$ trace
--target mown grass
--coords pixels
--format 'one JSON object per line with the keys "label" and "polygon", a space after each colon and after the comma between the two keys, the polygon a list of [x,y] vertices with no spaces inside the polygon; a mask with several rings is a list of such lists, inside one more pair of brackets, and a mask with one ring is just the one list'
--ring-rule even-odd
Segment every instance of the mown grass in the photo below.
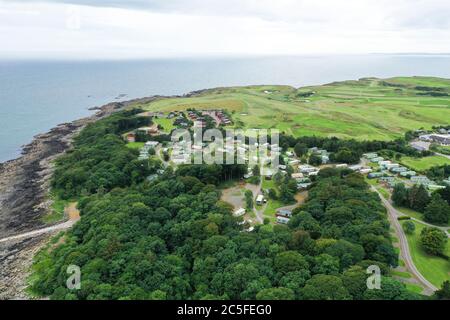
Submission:
{"label": "mown grass", "polygon": [[54,198],[53,203],[51,207],[51,212],[41,218],[41,221],[47,224],[51,224],[60,221],[64,219],[64,212],[65,208],[70,201],[66,200],[62,200],[60,199]]}
{"label": "mown grass", "polygon": [[174,119],[160,118],[153,118],[153,122],[161,126],[162,127],[162,131],[166,132],[170,132],[177,127],[174,126]]}
{"label": "mown grass", "polygon": [[[442,283],[447,280],[450,280],[450,261],[443,258],[427,254],[423,249],[420,243],[420,234],[425,226],[422,224],[417,222],[414,222],[416,229],[413,235],[406,234],[412,258],[417,268],[424,277],[434,285],[437,287],[441,287]],[[450,244],[447,244],[445,255],[450,255]]]}
{"label": "mown grass", "polygon": [[[420,213],[420,212],[413,210],[409,208],[401,207],[396,207],[397,210],[413,218],[417,219],[421,221],[424,221],[423,214]],[[449,224],[444,224],[438,226],[450,226],[450,222]]]}
{"label": "mown grass", "polygon": [[[326,136],[334,136],[345,138],[390,140],[402,136],[406,131],[421,128],[429,129],[434,125],[447,124],[450,117],[450,98],[418,95],[424,91],[415,90],[416,86],[448,87],[449,80],[436,78],[414,77],[410,78],[394,78],[384,80],[402,87],[386,85],[379,79],[366,79],[358,81],[347,81],[320,86],[307,87],[298,89],[287,86],[256,86],[223,88],[210,90],[193,97],[160,99],[143,106],[146,110],[157,111],[185,110],[189,108],[206,109],[226,109],[231,112],[236,126],[246,128],[274,128],[295,136],[309,135]],[[305,93],[312,94],[305,97]]]}
{"label": "mown grass", "polygon": [[400,161],[400,163],[414,170],[415,171],[422,172],[435,166],[450,165],[450,159],[447,158],[442,156],[431,156],[427,157],[420,158],[406,157],[402,157]]}
{"label": "mown grass", "polygon": [[420,294],[423,292],[423,288],[419,285],[409,283],[405,283],[405,285],[407,289],[408,290],[415,293]]}
{"label": "mown grass", "polygon": [[412,275],[410,273],[402,271],[395,270],[391,270],[391,274],[399,277],[402,278],[408,279],[412,277]]}
{"label": "mown grass", "polygon": [[125,145],[129,148],[132,149],[140,149],[144,146],[144,142],[129,142]]}

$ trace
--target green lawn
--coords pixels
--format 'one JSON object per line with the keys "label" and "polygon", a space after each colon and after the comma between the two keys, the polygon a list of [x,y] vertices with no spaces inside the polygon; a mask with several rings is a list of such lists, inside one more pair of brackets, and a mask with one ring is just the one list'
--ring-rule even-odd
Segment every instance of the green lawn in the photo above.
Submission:
{"label": "green lawn", "polygon": [[432,86],[448,88],[450,80],[427,77],[413,77],[411,78],[373,79],[364,79],[357,81],[345,81],[319,86],[296,88],[288,86],[255,86],[222,88],[209,90],[195,96],[179,98],[165,98],[140,106],[149,111],[160,111],[185,110],[189,108],[204,109],[226,109],[231,113],[236,127],[245,128],[275,128],[295,136],[313,135],[320,136],[334,136],[345,138],[389,140],[403,136],[406,131],[421,128],[430,129],[433,125],[448,124],[450,117],[450,97],[435,97],[419,95],[422,91],[417,91],[416,86],[426,84]]}
{"label": "green lawn", "polygon": [[175,118],[170,119],[164,118],[153,118],[153,122],[159,125],[163,128],[162,131],[166,132],[170,132],[174,129],[176,128],[173,123],[174,123]]}
{"label": "green lawn", "polygon": [[447,154],[445,155],[450,155],[450,146],[442,146],[438,145],[437,147],[436,145],[436,150],[438,153]]}
{"label": "green lawn", "polygon": [[412,277],[412,275],[410,273],[401,271],[393,270],[391,270],[391,274],[399,277],[408,279]]}
{"label": "green lawn", "polygon": [[50,213],[45,215],[41,218],[42,222],[46,223],[47,224],[51,224],[59,221],[63,219],[64,217],[64,210],[66,206],[70,201],[66,200],[56,199],[56,197],[53,201],[51,208],[51,212]]}
{"label": "green lawn", "polygon": [[378,185],[377,187],[376,185],[376,189],[382,194],[385,199],[389,199],[390,198],[390,194],[388,190],[387,190],[383,187]]}
{"label": "green lawn", "polygon": [[409,283],[405,283],[405,285],[407,289],[408,290],[415,293],[421,294],[423,290],[423,288],[419,285]]}
{"label": "green lawn", "polygon": [[[417,219],[421,221],[424,221],[423,216],[421,213],[411,209],[403,207],[396,207],[397,210],[413,218]],[[448,225],[441,225],[444,226],[450,226],[450,224],[446,224]]]}
{"label": "green lawn", "polygon": [[129,142],[125,145],[129,148],[132,149],[140,149],[144,146],[144,142]]}
{"label": "green lawn", "polygon": [[397,210],[413,218],[420,219],[418,220],[423,220],[422,214],[414,210],[408,208],[402,207],[395,207]]}
{"label": "green lawn", "polygon": [[400,161],[401,163],[402,164],[416,171],[421,172],[422,172],[435,166],[439,166],[447,164],[450,165],[450,159],[447,158],[442,156],[430,156],[428,157],[419,158],[407,157],[402,157]]}
{"label": "green lawn", "polygon": [[[450,280],[450,261],[443,259],[443,258],[430,255],[427,254],[422,248],[419,241],[419,237],[421,230],[425,227],[422,223],[414,222],[416,229],[414,235],[407,235],[408,242],[413,260],[417,268],[426,279],[436,286],[440,288],[442,283],[447,280]],[[450,256],[450,244],[447,244],[446,250],[446,254]]]}

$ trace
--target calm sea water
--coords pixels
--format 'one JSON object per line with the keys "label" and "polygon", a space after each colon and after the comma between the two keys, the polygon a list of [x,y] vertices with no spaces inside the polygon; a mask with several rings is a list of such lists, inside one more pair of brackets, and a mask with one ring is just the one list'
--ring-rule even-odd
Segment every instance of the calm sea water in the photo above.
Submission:
{"label": "calm sea water", "polygon": [[450,79],[450,56],[412,55],[358,55],[356,56],[320,56],[237,58],[225,58],[99,62],[22,62],[0,61],[0,162],[15,158],[20,154],[21,146],[31,141],[33,136],[46,131],[59,123],[70,121],[91,114],[88,108],[102,105],[113,100],[122,93],[127,95],[122,100],[157,94],[167,95],[180,94],[195,90],[220,86],[259,84],[284,84],[296,86],[312,85],[370,76],[382,77],[422,75],[446,77]]}

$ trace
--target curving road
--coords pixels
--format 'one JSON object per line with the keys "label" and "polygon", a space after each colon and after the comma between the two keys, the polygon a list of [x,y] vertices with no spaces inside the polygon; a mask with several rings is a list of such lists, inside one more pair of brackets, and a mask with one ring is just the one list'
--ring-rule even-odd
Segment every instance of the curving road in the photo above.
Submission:
{"label": "curving road", "polygon": [[428,281],[419,271],[416,267],[411,256],[408,242],[405,234],[401,225],[398,220],[398,217],[404,215],[404,214],[395,209],[388,200],[384,198],[382,194],[373,186],[371,186],[371,189],[378,194],[383,204],[387,210],[389,219],[393,226],[400,243],[400,253],[403,258],[406,267],[426,289],[431,293],[439,289]]}
{"label": "curving road", "polygon": [[71,228],[80,218],[80,213],[77,207],[77,202],[73,202],[64,208],[65,216],[69,218],[69,220],[58,224],[43,228],[15,235],[0,239],[0,243],[3,243],[11,241],[18,240],[35,237],[43,234],[50,233],[56,231],[65,230]]}
{"label": "curving road", "polygon": [[9,242],[9,241],[18,240],[22,239],[35,237],[40,235],[43,234],[53,232],[53,231],[64,230],[71,228],[76,221],[72,220],[69,220],[69,221],[59,224],[44,228],[12,236],[1,239],[0,238],[0,243]]}
{"label": "curving road", "polygon": [[450,159],[450,155],[443,154],[441,153],[435,152],[435,154],[440,156],[445,157],[449,159]]}

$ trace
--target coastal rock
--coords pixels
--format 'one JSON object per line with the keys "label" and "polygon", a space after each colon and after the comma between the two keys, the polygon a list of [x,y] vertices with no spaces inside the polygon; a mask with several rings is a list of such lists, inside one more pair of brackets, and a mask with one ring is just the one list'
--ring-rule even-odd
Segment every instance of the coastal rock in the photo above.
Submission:
{"label": "coastal rock", "polygon": [[[21,157],[0,164],[0,240],[48,226],[42,222],[42,217],[49,212],[52,202],[48,197],[51,178],[54,168],[54,160],[70,148],[73,137],[85,126],[131,105],[146,104],[165,97],[161,96],[152,96],[121,102],[113,102],[100,107],[94,115],[68,123],[59,124],[48,132],[36,135],[31,143],[23,146]],[[33,256],[50,238],[49,233],[37,237],[27,238],[14,242],[8,241],[0,243],[0,299],[25,299],[29,298],[25,293],[27,276],[31,265]],[[191,95],[199,95],[202,91],[191,93]]]}

